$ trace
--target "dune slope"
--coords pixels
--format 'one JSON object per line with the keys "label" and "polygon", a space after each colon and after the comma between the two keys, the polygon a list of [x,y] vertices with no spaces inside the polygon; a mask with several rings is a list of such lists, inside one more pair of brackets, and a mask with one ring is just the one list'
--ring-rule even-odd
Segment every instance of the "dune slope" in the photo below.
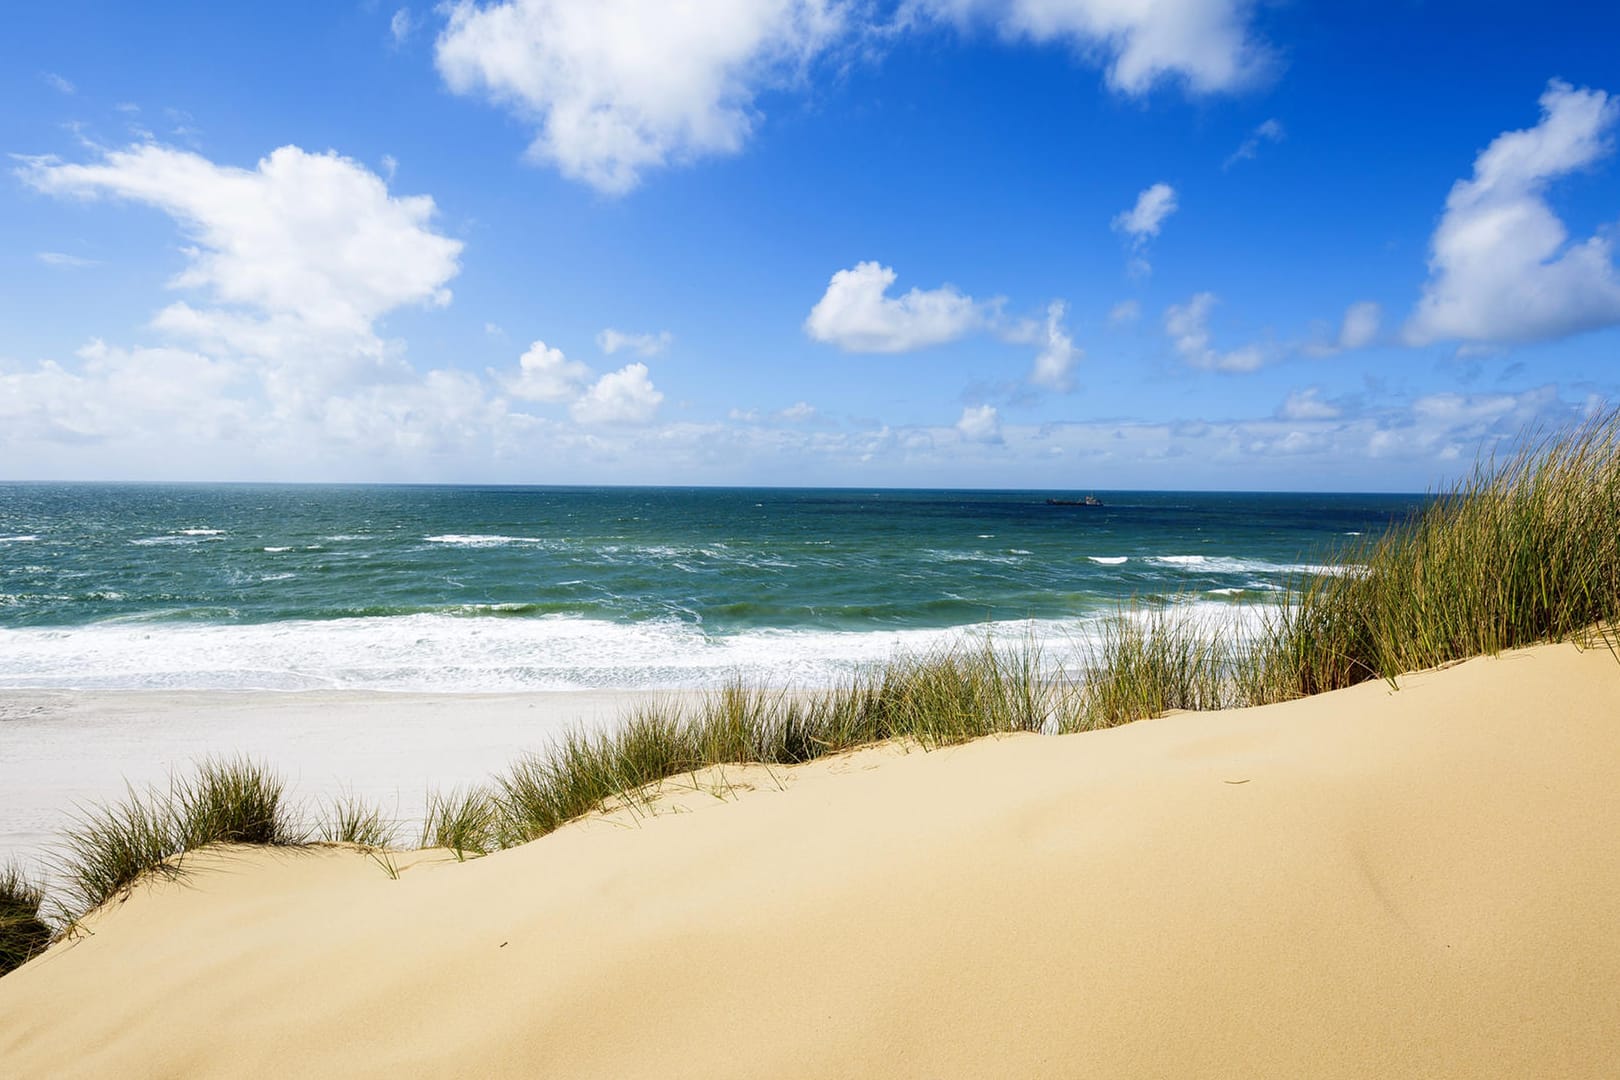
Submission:
{"label": "dune slope", "polygon": [[400,856],[398,880],[353,850],[221,851],[195,856],[183,883],[153,882],[87,920],[88,931],[0,980],[0,1059],[8,1076],[334,1075],[597,1076],[1613,1076],[1620,1059],[1620,665],[1608,651],[1544,646],[1438,671],[1262,709],[1174,716],[1083,736],[998,738],[930,754],[887,747],[789,770],[738,769],[669,791],[659,813],[580,822],[528,846],[460,864],[437,852]]}

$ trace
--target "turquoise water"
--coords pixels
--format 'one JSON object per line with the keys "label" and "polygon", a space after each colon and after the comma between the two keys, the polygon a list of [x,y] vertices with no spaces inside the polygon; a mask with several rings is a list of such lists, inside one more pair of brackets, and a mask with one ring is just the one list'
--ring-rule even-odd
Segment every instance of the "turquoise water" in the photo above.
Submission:
{"label": "turquoise water", "polygon": [[1416,495],[1099,492],[1103,507],[1051,506],[1045,500],[1084,492],[21,484],[0,486],[0,686],[306,689],[324,687],[472,691],[715,684],[735,675],[799,684],[827,683],[857,665],[983,631],[1062,643],[1084,635],[1100,614],[1133,597],[1205,604],[1218,617],[1242,618],[1239,601],[1263,601],[1358,537],[1375,533],[1422,504]]}

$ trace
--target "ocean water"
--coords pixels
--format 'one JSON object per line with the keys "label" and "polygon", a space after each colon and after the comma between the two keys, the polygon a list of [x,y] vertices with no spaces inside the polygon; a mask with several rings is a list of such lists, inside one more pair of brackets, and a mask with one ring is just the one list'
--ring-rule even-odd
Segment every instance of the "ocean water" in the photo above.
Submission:
{"label": "ocean water", "polygon": [[862,665],[987,634],[1004,641],[1036,640],[1057,663],[1109,612],[1130,599],[1196,604],[1212,619],[1246,620],[1300,574],[1325,571],[1337,552],[1421,507],[1419,495],[1097,492],[1103,507],[1051,506],[1047,497],[1075,498],[1083,492],[364,486],[0,484],[0,687],[140,689],[357,689],[456,692],[714,686],[737,677],[779,685],[826,686]]}

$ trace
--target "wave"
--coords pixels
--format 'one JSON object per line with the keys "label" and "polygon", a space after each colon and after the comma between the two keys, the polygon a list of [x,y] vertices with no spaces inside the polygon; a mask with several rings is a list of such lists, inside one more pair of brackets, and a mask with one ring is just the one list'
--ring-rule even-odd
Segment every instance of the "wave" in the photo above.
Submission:
{"label": "wave", "polygon": [[1088,556],[1089,561],[1102,565],[1120,565],[1125,563],[1129,560],[1127,556]]}
{"label": "wave", "polygon": [[0,543],[16,543],[33,542],[39,540],[39,535],[28,534],[26,535],[0,536]]}
{"label": "wave", "polygon": [[189,528],[187,529],[178,530],[178,535],[185,536],[191,536],[202,537],[223,535],[223,530],[207,528]]}
{"label": "wave", "polygon": [[[547,542],[542,538],[500,535],[474,534],[444,534],[424,538],[424,542],[444,545],[477,548],[498,547],[516,544],[542,544]],[[328,539],[338,539],[336,536]]]}
{"label": "wave", "polygon": [[1360,569],[1359,565],[1343,564],[1277,563],[1264,560],[1216,556],[1190,555],[1164,555],[1147,557],[1149,562],[1160,565],[1216,574],[1254,574],[1327,576],[1352,573]]}
{"label": "wave", "polygon": [[[168,623],[111,620],[76,628],[0,629],[0,687],[129,690],[303,690],[326,689],[467,693],[646,688],[653,689],[716,688],[738,679],[758,684],[809,688],[835,685],[861,669],[904,655],[920,655],[951,647],[1004,643],[1009,649],[1031,644],[1053,670],[1076,662],[1081,650],[1095,642],[1101,616],[1062,620],[1019,620],[944,628],[855,631],[760,629],[714,635],[689,622],[667,619],[628,623],[553,614],[513,618],[523,612],[495,605],[476,611],[292,621],[260,624]],[[1256,620],[1258,613],[1215,600],[1186,603],[1195,616],[1241,626]]]}

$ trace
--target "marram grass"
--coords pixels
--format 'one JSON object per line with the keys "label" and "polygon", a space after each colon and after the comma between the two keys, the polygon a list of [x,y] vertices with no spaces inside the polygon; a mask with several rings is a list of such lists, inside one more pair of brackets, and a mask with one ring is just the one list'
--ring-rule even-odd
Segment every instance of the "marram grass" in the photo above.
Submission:
{"label": "marram grass", "polygon": [[199,762],[193,775],[172,777],[167,789],[153,788],[143,792],[130,788],[124,801],[83,808],[66,834],[57,868],[70,893],[69,910],[77,915],[88,911],[133,885],[140,876],[153,872],[176,877],[182,868],[178,858],[186,851],[217,843],[287,846],[304,842],[307,834],[283,798],[284,783],[266,767],[245,758],[210,759]]}
{"label": "marram grass", "polygon": [[44,890],[24,874],[21,868],[12,862],[0,868],[0,976],[19,966],[48,945],[52,937],[52,931],[42,914]]}
{"label": "marram grass", "polygon": [[[1382,536],[1338,553],[1338,572],[1300,578],[1281,604],[1266,609],[1258,632],[1241,637],[1191,618],[1185,605],[1135,607],[1115,614],[1092,645],[1077,650],[1072,667],[1054,674],[1034,645],[963,648],[892,660],[824,691],[792,694],[735,683],[714,692],[689,711],[665,701],[637,706],[611,731],[568,731],[540,753],[520,758],[486,786],[429,795],[421,843],[467,856],[527,842],[597,810],[643,808],[665,779],[736,764],[788,765],[898,737],[932,749],[1002,732],[1081,732],[1169,712],[1257,705],[1308,695],[1538,642],[1583,637],[1595,628],[1620,626],[1620,415],[1611,411],[1559,436],[1535,440],[1505,463],[1482,462],[1470,477]],[[297,844],[312,836],[361,844],[385,857],[394,835],[381,813],[350,798],[333,803],[310,828],[284,800],[281,780],[261,765],[238,759],[202,762],[193,776],[83,812],[66,837],[58,871],[70,894],[63,910],[75,918],[129,887],[144,873],[178,874],[181,853],[211,843]],[[19,962],[40,945],[40,892],[13,869],[0,874],[0,965]]]}

